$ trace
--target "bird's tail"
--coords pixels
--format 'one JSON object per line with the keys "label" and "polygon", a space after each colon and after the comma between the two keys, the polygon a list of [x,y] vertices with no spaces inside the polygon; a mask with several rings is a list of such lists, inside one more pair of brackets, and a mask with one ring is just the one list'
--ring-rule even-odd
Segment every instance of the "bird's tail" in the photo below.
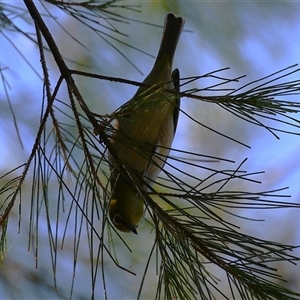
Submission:
{"label": "bird's tail", "polygon": [[163,55],[168,55],[168,58],[170,66],[172,65],[173,59],[179,38],[183,28],[184,23],[184,19],[178,16],[178,17],[173,14],[174,13],[170,13],[166,15],[165,21],[164,30],[159,50],[155,63],[156,64],[165,56]]}

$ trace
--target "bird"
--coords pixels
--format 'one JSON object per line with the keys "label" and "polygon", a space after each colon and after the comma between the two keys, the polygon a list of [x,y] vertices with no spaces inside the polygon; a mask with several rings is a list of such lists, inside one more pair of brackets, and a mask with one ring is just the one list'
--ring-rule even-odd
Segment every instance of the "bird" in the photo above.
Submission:
{"label": "bird", "polygon": [[140,189],[147,191],[154,183],[164,164],[169,153],[176,130],[178,122],[180,107],[180,81],[178,68],[172,71],[172,64],[176,49],[184,24],[184,19],[171,13],[166,14],[161,44],[153,68],[145,79],[132,98],[122,106],[115,115],[115,121],[114,130],[110,137],[111,147],[108,156],[111,174],[110,180],[111,190],[111,198],[109,204],[109,216],[115,228],[123,232],[131,232],[137,235],[137,228],[144,212],[144,201]]}

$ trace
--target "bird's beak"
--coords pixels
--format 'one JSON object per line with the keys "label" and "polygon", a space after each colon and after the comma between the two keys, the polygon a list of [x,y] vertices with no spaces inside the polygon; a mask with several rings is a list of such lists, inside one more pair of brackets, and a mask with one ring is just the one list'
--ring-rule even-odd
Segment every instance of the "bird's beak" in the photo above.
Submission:
{"label": "bird's beak", "polygon": [[133,232],[135,234],[137,234],[136,226],[135,228],[134,226],[131,230],[130,228],[131,232]]}
{"label": "bird's beak", "polygon": [[132,233],[137,234],[137,226],[135,225],[130,224],[126,222],[126,226]]}

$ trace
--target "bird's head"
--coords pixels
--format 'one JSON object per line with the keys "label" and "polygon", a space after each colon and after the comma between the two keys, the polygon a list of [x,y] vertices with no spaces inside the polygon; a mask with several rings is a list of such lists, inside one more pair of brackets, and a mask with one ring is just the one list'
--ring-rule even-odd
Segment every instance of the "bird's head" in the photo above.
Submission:
{"label": "bird's head", "polygon": [[138,224],[142,217],[144,208],[143,200],[140,196],[135,189],[132,188],[129,184],[124,181],[119,181],[114,188],[112,196],[109,207],[109,214],[110,218],[114,225],[117,229],[123,232],[132,232],[137,234],[137,229]]}

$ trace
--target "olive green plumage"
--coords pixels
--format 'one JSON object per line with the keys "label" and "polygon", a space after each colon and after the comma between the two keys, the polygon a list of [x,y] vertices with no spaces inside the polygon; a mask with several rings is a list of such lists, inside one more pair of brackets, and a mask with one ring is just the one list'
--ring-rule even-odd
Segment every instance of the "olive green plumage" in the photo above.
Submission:
{"label": "olive green plumage", "polygon": [[[110,218],[116,228],[124,232],[130,232],[137,233],[136,228],[143,215],[144,202],[136,185],[145,190],[154,183],[164,164],[173,140],[178,120],[180,100],[179,96],[173,93],[169,93],[165,90],[172,90],[179,91],[179,72],[176,68],[172,73],[172,63],[176,48],[184,23],[182,18],[170,13],[166,16],[163,35],[157,58],[151,71],[144,81],[145,86],[139,87],[134,97],[121,107],[116,119],[115,131],[111,139],[111,143],[114,150],[113,154],[119,156],[116,160],[112,154],[108,154],[111,167],[111,197],[109,209]],[[120,162],[125,168],[119,167]]]}

